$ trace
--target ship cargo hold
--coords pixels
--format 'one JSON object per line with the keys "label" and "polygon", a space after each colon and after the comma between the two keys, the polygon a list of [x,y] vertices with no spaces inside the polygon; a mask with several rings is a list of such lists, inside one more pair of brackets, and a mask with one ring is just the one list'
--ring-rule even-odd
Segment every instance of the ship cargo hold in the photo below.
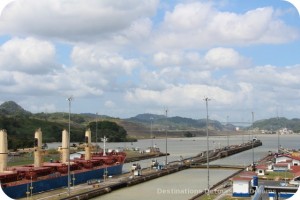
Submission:
{"label": "ship cargo hold", "polygon": [[70,176],[70,185],[73,186],[78,184],[85,183],[93,179],[102,179],[108,176],[121,174],[124,161],[127,155],[123,152],[117,152],[113,151],[107,154],[105,151],[99,152],[91,152],[91,130],[86,130],[85,153],[79,158],[69,159],[68,134],[66,130],[63,131],[62,136],[61,161],[46,162],[42,162],[42,133],[40,129],[35,131],[34,153],[34,164],[28,165],[7,167],[8,150],[7,145],[7,134],[5,130],[0,130],[0,180],[2,189],[7,196],[14,199],[25,197],[33,194],[55,189],[66,187],[68,186],[68,180]]}

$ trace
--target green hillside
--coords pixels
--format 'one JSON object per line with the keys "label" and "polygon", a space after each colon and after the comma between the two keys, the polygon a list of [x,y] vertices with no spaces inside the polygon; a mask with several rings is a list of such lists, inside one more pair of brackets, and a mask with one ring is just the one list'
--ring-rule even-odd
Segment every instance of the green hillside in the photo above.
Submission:
{"label": "green hillside", "polygon": [[282,117],[280,118],[273,118],[262,120],[257,121],[253,123],[254,128],[258,128],[261,130],[266,130],[275,131],[282,128],[287,128],[292,130],[295,132],[300,132],[300,119],[292,119],[290,120],[286,118]]}
{"label": "green hillside", "polygon": [[[90,127],[92,134],[92,141],[95,141],[96,130],[96,126],[98,127],[97,132],[98,138],[105,136],[109,138],[109,141],[121,142],[124,141],[131,141],[135,138],[150,138],[152,126],[153,137],[164,137],[167,129],[169,137],[183,137],[187,135],[200,136],[206,135],[206,119],[198,119],[198,120],[176,116],[167,118],[163,115],[146,114],[142,114],[126,119],[112,118],[108,116],[98,115],[87,113],[82,114],[71,114],[71,142],[83,142],[85,130]],[[69,113],[58,112],[54,113],[39,113],[33,114],[25,110],[15,102],[9,101],[0,105],[0,129],[6,129],[8,133],[8,142],[9,148],[33,147],[34,133],[37,128],[41,128],[43,135],[43,142],[61,142],[61,134],[63,129],[68,129],[69,123]],[[296,132],[300,132],[300,119],[273,118],[254,122],[253,126],[262,130],[275,130],[286,127]],[[224,125],[217,121],[213,120],[209,120],[209,127],[210,135],[224,135],[226,131],[235,134],[232,130],[236,128],[233,124]]]}
{"label": "green hillside", "polygon": [[[61,142],[62,134],[63,129],[68,129],[69,125],[69,113],[42,113],[32,114],[21,107],[14,102],[10,101],[11,102],[6,102],[0,105],[0,129],[5,129],[8,134],[8,145],[10,149],[32,147],[34,143],[34,134],[36,129],[41,128],[43,135],[43,142],[47,143],[52,142]],[[86,128],[90,128],[92,132],[92,141],[95,141],[96,121],[91,115],[71,114],[71,121],[70,125],[71,127],[70,142],[84,142]],[[133,141],[127,137],[127,133],[125,129],[114,122],[103,119],[99,116],[97,123],[97,134],[99,138],[104,136],[108,137],[108,142],[112,142]]]}

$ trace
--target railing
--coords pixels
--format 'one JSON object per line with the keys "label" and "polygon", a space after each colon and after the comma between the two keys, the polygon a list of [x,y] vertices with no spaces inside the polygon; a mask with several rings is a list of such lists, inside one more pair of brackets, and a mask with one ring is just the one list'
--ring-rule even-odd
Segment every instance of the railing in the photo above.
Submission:
{"label": "railing", "polygon": [[261,185],[256,191],[253,197],[252,196],[252,200],[266,200],[268,198],[268,194],[265,193],[265,189],[263,185]]}
{"label": "railing", "polygon": [[277,195],[275,195],[275,199],[279,199],[280,193],[294,193],[296,192],[298,188],[297,187],[293,187],[275,186],[265,186],[261,185],[257,190],[254,195],[252,199],[253,200],[267,200],[269,196],[269,192],[273,192]]}

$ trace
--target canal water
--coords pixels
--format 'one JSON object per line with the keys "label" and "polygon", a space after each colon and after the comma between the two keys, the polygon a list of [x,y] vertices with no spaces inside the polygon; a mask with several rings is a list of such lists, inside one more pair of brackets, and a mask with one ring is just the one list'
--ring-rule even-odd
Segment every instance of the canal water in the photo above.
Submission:
{"label": "canal water", "polygon": [[[207,169],[189,169],[153,180],[141,184],[116,191],[100,197],[94,198],[94,200],[108,200],[121,199],[125,200],[144,199],[154,199],[158,200],[175,199],[189,199],[207,188]],[[211,162],[211,164],[225,164],[246,166],[252,163],[254,156],[254,161],[256,161],[267,155],[269,151],[277,152],[278,146],[278,135],[257,135],[257,138],[263,142],[263,146],[252,149],[235,155]],[[202,151],[206,151],[206,137],[199,137],[195,138],[168,138],[168,153],[171,153],[168,157],[168,162],[180,159],[180,155],[185,158],[194,156]],[[300,147],[299,143],[300,135],[281,135],[279,139],[279,143],[282,147],[292,149],[299,149]],[[212,185],[234,173],[236,170],[216,170],[210,169],[210,185]],[[108,148],[123,147],[138,147],[144,149],[150,146],[152,142],[151,140],[140,140],[134,144],[128,143],[107,143]],[[209,143],[210,149],[227,146],[227,136],[221,136],[219,137],[209,137]],[[240,144],[249,140],[249,136],[231,136],[229,139],[229,145]],[[165,152],[166,143],[166,139],[155,139],[153,142],[156,146],[160,148],[162,152]],[[144,167],[150,167],[151,159],[138,162]],[[124,164],[124,171],[128,171],[133,163]],[[157,159],[162,165],[165,161],[165,157],[161,157]]]}

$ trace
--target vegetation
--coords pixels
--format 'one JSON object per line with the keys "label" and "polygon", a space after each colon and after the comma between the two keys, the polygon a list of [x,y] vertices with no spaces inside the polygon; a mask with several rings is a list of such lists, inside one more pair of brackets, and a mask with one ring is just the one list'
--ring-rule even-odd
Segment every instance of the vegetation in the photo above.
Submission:
{"label": "vegetation", "polygon": [[285,178],[290,179],[292,179],[294,176],[294,174],[290,172],[268,172],[268,174],[264,176],[268,179],[269,179],[276,180],[274,179],[284,180]]}
{"label": "vegetation", "polygon": [[[125,129],[117,124],[117,123],[109,121],[101,121],[99,122],[93,122],[89,123],[88,127],[92,130],[96,130],[96,126],[97,127],[97,136],[103,138],[105,135],[108,139],[108,142],[128,142],[127,133]],[[96,134],[93,134],[93,138],[97,137],[96,136]],[[136,141],[131,138],[130,141]]]}
{"label": "vegetation", "polygon": [[[188,137],[205,135],[206,123],[206,119],[202,119],[196,120],[188,118],[178,117],[169,117],[166,119],[165,115],[143,114],[127,119],[112,118],[108,116],[86,113],[82,114],[71,114],[71,142],[83,142],[85,129],[89,127],[92,131],[93,140],[95,140],[95,132],[97,131],[99,137],[107,136],[110,142],[136,141],[136,138],[149,138],[151,129],[154,137],[160,137],[165,134],[165,130],[168,130],[168,135],[176,137]],[[12,149],[29,147],[33,147],[34,133],[37,128],[41,128],[43,133],[43,142],[57,142],[61,141],[61,133],[63,129],[68,129],[69,124],[69,113],[58,112],[54,113],[39,113],[33,114],[25,110],[13,101],[9,101],[0,105],[0,129],[6,129],[8,134],[8,146]],[[300,132],[300,119],[273,118],[271,119],[258,121],[253,124],[254,128],[269,130],[276,130],[285,127],[290,129],[296,132]],[[229,124],[223,125],[217,121],[209,120],[209,129],[211,135],[218,135],[221,130],[234,130],[234,126]],[[98,126],[96,131],[96,121]],[[186,132],[187,129],[191,131]]]}
{"label": "vegetation", "polygon": [[184,135],[184,137],[195,137],[195,134],[192,133],[188,131],[189,132],[185,132]]}
{"label": "vegetation", "polygon": [[[32,114],[30,112],[26,111],[14,102],[6,102],[0,105],[0,129],[6,129],[8,136],[8,149],[15,149],[33,147],[34,141],[34,133],[37,128],[41,128],[43,135],[43,142],[47,143],[52,142],[60,142],[63,129],[68,129],[69,124],[69,114],[65,113],[56,113],[48,114],[44,113]],[[71,135],[70,142],[83,142],[85,137],[84,133],[87,128],[96,131],[96,119],[89,115],[71,114]],[[109,142],[113,142],[136,141],[136,139],[132,138],[127,139],[127,133],[125,129],[114,122],[108,121],[99,121],[97,124],[98,137],[106,136]],[[96,134],[92,134],[93,138],[93,141],[95,141]]]}
{"label": "vegetation", "polygon": [[299,133],[300,131],[300,119],[292,119],[290,120],[283,117],[279,117],[281,118],[273,118],[262,120],[261,120],[254,122],[253,126],[254,128],[258,128],[262,130],[266,130],[275,131],[282,128],[287,128]]}

